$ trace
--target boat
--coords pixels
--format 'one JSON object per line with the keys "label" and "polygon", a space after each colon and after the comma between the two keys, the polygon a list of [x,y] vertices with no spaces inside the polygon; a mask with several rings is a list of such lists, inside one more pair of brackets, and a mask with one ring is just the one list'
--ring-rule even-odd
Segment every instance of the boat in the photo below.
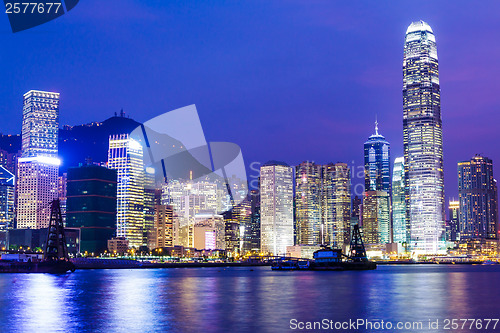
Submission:
{"label": "boat", "polygon": [[276,260],[271,267],[272,270],[294,270],[298,269],[297,263],[292,260]]}
{"label": "boat", "polygon": [[43,259],[38,258],[38,254],[27,255],[23,255],[23,261],[20,261],[22,254],[19,254],[17,260],[0,260],[0,273],[41,273],[62,274],[75,271],[76,267],[69,259],[61,213],[60,203],[58,199],[51,201],[51,212],[48,230],[47,240],[43,257]]}
{"label": "boat", "polygon": [[272,270],[302,270],[325,271],[367,270],[373,270],[377,268],[377,263],[368,260],[359,227],[360,226],[354,225],[350,245],[350,250],[348,255],[343,254],[341,249],[335,249],[325,246],[313,253],[313,260],[307,259],[297,259],[285,258],[273,261]]}

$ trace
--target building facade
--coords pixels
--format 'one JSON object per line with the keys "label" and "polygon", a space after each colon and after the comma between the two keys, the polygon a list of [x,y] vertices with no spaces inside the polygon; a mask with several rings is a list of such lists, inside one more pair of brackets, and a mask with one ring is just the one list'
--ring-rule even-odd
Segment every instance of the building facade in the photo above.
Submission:
{"label": "building facade", "polygon": [[285,163],[272,161],[262,165],[260,170],[261,226],[261,251],[265,253],[270,253],[274,255],[281,255],[286,254],[286,247],[294,245],[294,225],[293,202],[293,180],[294,176],[293,169]]}
{"label": "building facade", "polygon": [[83,253],[93,253],[97,254],[102,253],[107,249],[107,243],[116,233],[117,186],[117,171],[96,165],[84,165],[84,166],[69,168],[68,170],[66,190],[66,226],[70,228],[80,228],[80,251]]}
{"label": "building facade", "polygon": [[138,249],[144,244],[144,179],[143,150],[141,144],[135,140],[130,138],[128,134],[111,135],[109,139],[108,162],[108,167],[117,171],[117,226],[116,235],[118,238],[123,237],[128,240],[129,246]]}
{"label": "building facade", "polygon": [[388,207],[389,197],[388,193],[384,191],[366,191],[364,195],[362,210],[362,227],[364,242],[371,245],[383,245],[391,242],[391,238],[390,215]]}
{"label": "building facade", "polygon": [[295,167],[295,220],[296,244],[301,245],[316,245],[322,243],[322,169],[322,165],[317,165],[313,162],[306,161]]}
{"label": "building facade", "polygon": [[323,244],[336,248],[342,248],[350,244],[351,208],[351,180],[350,169],[348,165],[344,163],[331,163],[323,166],[322,212],[323,218]]}
{"label": "building facade", "polygon": [[405,192],[405,180],[404,157],[399,157],[395,159],[392,178],[392,215],[393,237],[393,242],[404,244],[402,243],[408,244],[410,239],[410,227],[407,218],[407,212]]}
{"label": "building facade", "polygon": [[378,133],[378,122],[375,122],[375,134],[371,135],[368,140],[364,144],[364,156],[365,178],[365,191],[385,191],[389,194],[391,190],[390,167],[390,145],[388,141],[386,141],[385,137]]}
{"label": "building facade", "polygon": [[174,218],[173,207],[170,205],[154,205],[154,230],[153,234],[154,242],[150,247],[153,248],[159,248],[170,247],[174,246]]}
{"label": "building facade", "polygon": [[459,222],[460,210],[460,201],[450,200],[448,205],[449,213],[449,218],[447,226],[447,240],[454,242],[460,240],[460,226]]}
{"label": "building facade", "polygon": [[404,48],[403,73],[403,119],[405,186],[411,241],[410,246],[413,251],[421,253],[436,253],[444,248],[444,232],[445,228],[444,205],[443,145],[440,100],[440,89],[436,40],[431,27],[423,21],[412,22],[406,32]]}
{"label": "building facade", "polygon": [[0,230],[4,230],[8,229],[13,228],[14,224],[14,216],[15,212],[14,205],[14,194],[15,178],[13,174],[8,170],[4,167],[0,165]]}
{"label": "building facade", "polygon": [[458,162],[458,182],[460,209],[459,217],[460,227],[460,239],[483,238],[498,238],[498,211],[497,188],[496,180],[493,177],[493,164],[491,159],[476,154],[470,161]]}
{"label": "building facade", "polygon": [[44,228],[48,226],[50,215],[50,202],[58,197],[58,177],[60,161],[57,156],[58,150],[59,104],[59,93],[32,90],[24,94],[23,107],[22,140],[22,156],[18,158],[16,183],[17,197],[17,228]]}

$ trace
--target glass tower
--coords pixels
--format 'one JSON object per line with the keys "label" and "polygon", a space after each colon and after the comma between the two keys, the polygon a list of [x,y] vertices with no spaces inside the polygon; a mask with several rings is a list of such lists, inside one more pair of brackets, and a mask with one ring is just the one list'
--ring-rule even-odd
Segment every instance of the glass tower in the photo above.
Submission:
{"label": "glass tower", "polygon": [[393,242],[398,243],[409,243],[409,233],[410,229],[407,223],[406,214],[405,183],[404,157],[399,157],[395,159],[392,180],[392,213],[393,235]]}
{"label": "glass tower", "polygon": [[497,200],[497,188],[496,181],[493,177],[493,164],[491,159],[477,155],[469,161],[458,162],[458,179],[460,210],[459,214],[460,232],[460,239],[483,238],[497,238],[498,217],[497,209],[498,205]]}
{"label": "glass tower", "polygon": [[443,240],[445,227],[444,218],[444,189],[442,126],[440,104],[440,90],[436,41],[431,27],[423,21],[412,22],[406,32],[404,49],[403,72],[403,111],[405,186],[407,205],[407,217],[410,223],[411,249],[418,253],[435,253],[444,248]]}
{"label": "glass tower", "polygon": [[23,107],[22,136],[22,157],[18,158],[16,182],[17,202],[17,228],[25,228],[36,229],[48,227],[50,215],[50,202],[59,196],[58,186],[59,181],[58,177],[60,161],[57,157],[58,149],[59,105],[59,93],[31,90],[24,94]]}
{"label": "glass tower", "polygon": [[365,191],[383,191],[390,193],[391,184],[390,179],[390,145],[383,136],[378,133],[378,122],[375,122],[375,134],[371,135],[368,140],[364,144],[365,181]]}
{"label": "glass tower", "polygon": [[116,224],[117,228],[116,237],[125,237],[129,242],[129,246],[138,249],[143,245],[144,227],[144,203],[145,197],[144,188],[144,179],[143,150],[141,144],[134,139],[130,138],[128,134],[111,135],[109,139],[108,162],[108,168],[117,170],[117,215]]}
{"label": "glass tower", "polygon": [[294,227],[293,204],[293,168],[282,162],[271,161],[263,165],[260,170],[261,226],[261,251],[265,253],[271,253],[275,255],[282,255],[286,253],[286,246],[294,246]]}
{"label": "glass tower", "polygon": [[300,245],[314,245],[321,244],[321,228],[322,220],[321,215],[322,171],[321,166],[311,162],[307,161],[296,166],[295,179],[295,207],[296,243]]}
{"label": "glass tower", "polygon": [[339,163],[333,164],[323,165],[323,202],[322,206],[323,218],[323,244],[336,248],[342,248],[349,245],[350,239],[351,209],[351,179],[349,166],[345,163]]}

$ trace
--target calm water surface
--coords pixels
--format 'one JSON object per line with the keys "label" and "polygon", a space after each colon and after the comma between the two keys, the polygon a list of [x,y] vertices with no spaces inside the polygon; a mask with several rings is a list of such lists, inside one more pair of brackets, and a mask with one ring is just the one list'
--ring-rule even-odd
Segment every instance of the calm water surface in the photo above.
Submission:
{"label": "calm water surface", "polygon": [[[0,274],[0,332],[164,332],[275,332],[290,331],[290,320],[307,321],[363,319],[393,321],[423,321],[425,329],[429,320],[453,318],[500,318],[500,266],[432,265],[410,266],[380,266],[376,271],[356,272],[274,272],[268,267],[244,268],[200,268],[121,270],[84,270],[63,276],[44,274]],[[417,332],[443,332],[424,329]],[[500,332],[500,323],[495,331]],[[446,332],[456,332],[462,330],[450,330]],[[465,332],[475,332],[466,328]]]}

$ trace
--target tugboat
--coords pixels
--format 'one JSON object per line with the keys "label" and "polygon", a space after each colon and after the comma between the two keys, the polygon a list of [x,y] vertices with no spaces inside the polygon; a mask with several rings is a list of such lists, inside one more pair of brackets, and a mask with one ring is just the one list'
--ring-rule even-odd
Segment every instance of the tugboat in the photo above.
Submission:
{"label": "tugboat", "polygon": [[279,260],[272,264],[272,270],[308,270],[323,271],[366,270],[373,270],[377,267],[376,263],[368,260],[367,257],[359,226],[355,225],[353,228],[350,245],[350,251],[349,255],[344,255],[341,249],[334,249],[327,247],[318,250],[313,253],[313,260],[301,259],[293,261],[294,260]]}
{"label": "tugboat", "polygon": [[21,262],[5,260],[0,260],[0,273],[43,273],[62,274],[75,271],[75,265],[69,260],[60,206],[60,201],[57,199],[51,202],[51,212],[48,230],[47,240],[43,260],[31,260],[31,258],[26,262]]}

